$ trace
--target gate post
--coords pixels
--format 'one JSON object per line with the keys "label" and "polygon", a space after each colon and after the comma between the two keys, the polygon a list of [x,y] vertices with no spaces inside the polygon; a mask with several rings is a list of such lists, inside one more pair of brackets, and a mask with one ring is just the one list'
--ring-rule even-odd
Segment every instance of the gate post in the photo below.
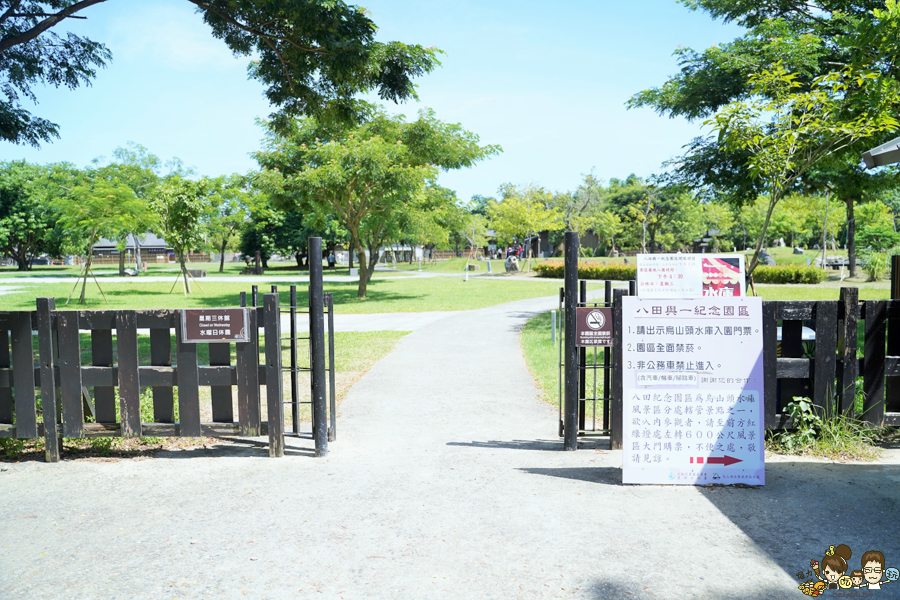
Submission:
{"label": "gate post", "polygon": [[58,433],[58,407],[57,390],[55,382],[55,369],[57,345],[54,341],[54,333],[52,327],[52,313],[55,309],[55,298],[37,298],[37,323],[40,370],[40,386],[43,405],[43,411],[45,442],[45,458],[47,462],[59,462],[61,445]]}
{"label": "gate post", "polygon": [[[885,383],[885,412],[900,412],[900,380],[896,377],[887,377]],[[887,344],[886,355],[891,356],[900,355],[900,319],[889,319],[887,323]],[[892,255],[891,260],[891,275],[890,300],[900,300],[900,255]]]}
{"label": "gate post", "polygon": [[284,453],[284,430],[282,364],[281,335],[279,300],[277,293],[264,294],[264,309],[266,380],[266,387],[268,418],[269,456],[274,457],[282,457]]}
{"label": "gate post", "polygon": [[313,432],[316,456],[325,456],[328,450],[328,427],[326,403],[325,360],[324,317],[324,300],[321,257],[321,237],[309,237],[308,242],[309,270],[309,322],[311,354],[311,385],[313,416]]}
{"label": "gate post", "polygon": [[610,405],[610,449],[615,450],[623,449],[623,364],[622,347],[623,297],[628,295],[625,290],[619,289],[613,291],[613,338],[612,357],[613,361],[612,386]]}
{"label": "gate post", "polygon": [[569,451],[577,451],[578,423],[578,389],[579,385],[578,368],[578,355],[576,343],[576,318],[578,275],[578,247],[579,241],[577,232],[567,231],[565,235],[565,285],[564,356],[564,381],[565,400],[564,419],[564,450]]}

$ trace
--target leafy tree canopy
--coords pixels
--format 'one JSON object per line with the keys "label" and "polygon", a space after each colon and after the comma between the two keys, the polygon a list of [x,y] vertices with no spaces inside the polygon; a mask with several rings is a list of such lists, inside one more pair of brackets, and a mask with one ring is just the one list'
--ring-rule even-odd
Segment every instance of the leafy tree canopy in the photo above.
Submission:
{"label": "leafy tree canopy", "polygon": [[[397,102],[416,97],[413,79],[438,67],[437,50],[416,45],[375,41],[376,27],[365,9],[337,0],[282,0],[186,0],[195,6],[215,37],[221,39],[235,55],[253,57],[249,74],[266,85],[266,98],[279,110],[272,116],[274,123],[288,123],[293,116],[308,115],[346,120],[360,119],[368,107],[354,99],[358,93],[375,92],[384,100]],[[66,86],[71,89],[90,84],[99,67],[105,67],[113,55],[102,43],[68,32],[61,34],[54,30],[68,19],[83,18],[82,11],[105,0],[0,0],[0,140],[36,146],[60,136],[58,126],[23,109],[21,99],[36,102],[35,87],[41,85]]]}
{"label": "leafy tree canopy", "polygon": [[20,271],[29,270],[31,258],[45,252],[55,255],[59,254],[63,233],[58,225],[58,213],[46,188],[46,182],[43,176],[46,168],[20,161],[0,163],[0,252],[15,260]]}
{"label": "leafy tree canopy", "polygon": [[[259,184],[279,203],[286,206],[309,206],[319,213],[333,214],[350,235],[352,249],[361,257],[359,297],[365,297],[366,284],[377,259],[377,252],[386,240],[400,240],[403,228],[412,226],[407,215],[428,183],[433,183],[440,169],[454,169],[471,166],[500,151],[499,146],[480,146],[478,136],[459,125],[440,122],[431,110],[421,111],[415,121],[409,122],[402,116],[389,116],[382,111],[373,109],[373,118],[356,127],[339,127],[334,122],[307,119],[291,122],[287,127],[271,124],[264,150],[255,154],[263,169],[258,178]],[[361,259],[368,249],[370,265]]]}

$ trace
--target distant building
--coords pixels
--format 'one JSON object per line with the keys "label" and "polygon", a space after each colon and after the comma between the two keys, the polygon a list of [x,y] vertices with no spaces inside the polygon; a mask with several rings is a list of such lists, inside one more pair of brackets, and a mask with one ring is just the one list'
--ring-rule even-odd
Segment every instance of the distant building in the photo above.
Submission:
{"label": "distant building", "polygon": [[714,229],[710,229],[702,236],[700,238],[693,241],[692,248],[692,253],[704,253],[713,251],[714,238],[717,238],[720,234],[722,230]]}
{"label": "distant building", "polygon": [[[165,240],[152,233],[148,233],[140,236],[139,243],[142,262],[168,262],[174,259],[174,250],[166,244]],[[117,247],[117,242],[101,237],[93,247],[93,256],[101,259],[113,257],[118,261],[120,252]],[[135,235],[129,235],[126,245],[126,261],[134,262],[135,253]]]}

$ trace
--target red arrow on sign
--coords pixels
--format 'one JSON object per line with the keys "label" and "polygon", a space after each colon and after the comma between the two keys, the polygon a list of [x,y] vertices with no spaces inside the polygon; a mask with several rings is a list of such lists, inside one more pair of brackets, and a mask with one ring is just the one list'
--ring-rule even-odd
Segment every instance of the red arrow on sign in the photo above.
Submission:
{"label": "red arrow on sign", "polygon": [[739,459],[727,455],[720,457],[708,457],[705,461],[709,464],[721,464],[724,466],[728,466],[742,461],[742,459]]}

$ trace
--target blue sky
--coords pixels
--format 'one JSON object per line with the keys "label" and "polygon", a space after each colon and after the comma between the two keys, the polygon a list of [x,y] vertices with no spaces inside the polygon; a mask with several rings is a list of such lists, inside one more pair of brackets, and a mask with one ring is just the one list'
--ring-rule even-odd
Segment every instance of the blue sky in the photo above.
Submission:
{"label": "blue sky", "polygon": [[[573,190],[588,171],[605,180],[634,173],[644,177],[660,170],[662,162],[680,153],[681,147],[701,132],[701,124],[660,117],[649,110],[626,110],[624,103],[637,91],[660,84],[677,69],[672,53],[679,45],[700,49],[735,38],[741,33],[737,27],[718,23],[671,0],[538,2],[534,1],[500,1],[372,0],[364,4],[379,27],[379,38],[442,48],[442,67],[418,80],[420,101],[387,108],[411,117],[422,107],[432,107],[441,121],[458,122],[479,135],[483,143],[500,144],[505,152],[471,169],[441,174],[440,182],[466,200],[475,194],[494,195],[501,183],[536,184],[557,191]],[[109,1],[82,12],[89,19],[71,23],[72,29],[105,43],[115,56],[107,69],[100,70],[91,88],[39,90],[35,113],[59,124],[62,138],[39,149],[0,144],[0,159],[23,159],[39,163],[67,161],[83,166],[132,140],[164,159],[177,156],[199,173],[212,176],[251,170],[257,166],[248,154],[259,148],[262,132],[254,121],[271,113],[260,83],[246,79],[246,59],[235,59],[221,41],[214,39],[186,0]]]}

